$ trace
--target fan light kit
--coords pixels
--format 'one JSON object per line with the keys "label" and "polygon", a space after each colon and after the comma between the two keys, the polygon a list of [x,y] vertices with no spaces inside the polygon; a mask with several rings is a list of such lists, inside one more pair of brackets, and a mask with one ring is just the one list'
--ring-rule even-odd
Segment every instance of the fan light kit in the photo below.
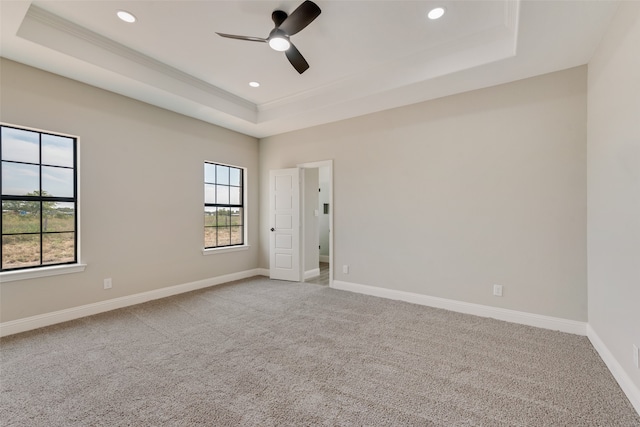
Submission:
{"label": "fan light kit", "polygon": [[320,15],[321,10],[316,4],[309,0],[306,0],[289,15],[285,12],[280,10],[275,10],[272,14],[272,19],[275,26],[267,38],[216,33],[222,37],[248,41],[268,43],[271,48],[277,51],[284,51],[287,58],[294,68],[301,74],[309,68],[309,65],[297,48],[290,42],[289,37],[299,32],[307,26]]}
{"label": "fan light kit", "polygon": [[274,37],[269,40],[269,45],[273,50],[280,51],[285,51],[289,49],[291,45],[291,43],[286,38],[282,37]]}
{"label": "fan light kit", "polygon": [[445,9],[442,7],[436,7],[428,12],[428,18],[434,20],[441,18],[445,13]]}
{"label": "fan light kit", "polygon": [[137,20],[135,16],[129,12],[123,10],[119,10],[117,13],[118,18],[125,22],[129,23],[133,23]]}

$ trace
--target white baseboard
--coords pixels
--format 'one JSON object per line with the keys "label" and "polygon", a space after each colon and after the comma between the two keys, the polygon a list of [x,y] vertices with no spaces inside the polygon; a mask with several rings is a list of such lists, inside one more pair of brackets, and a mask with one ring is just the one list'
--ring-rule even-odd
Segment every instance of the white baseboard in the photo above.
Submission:
{"label": "white baseboard", "polygon": [[332,288],[412,303],[490,318],[547,329],[560,331],[584,336],[587,332],[587,323],[583,322],[535,314],[465,302],[402,291],[388,289],[334,280],[331,286]]}
{"label": "white baseboard", "polygon": [[257,275],[265,276],[266,277],[270,277],[270,270],[267,268],[259,268],[252,270],[255,271]]}
{"label": "white baseboard", "polygon": [[325,263],[329,263],[330,261],[330,257],[327,255],[320,255],[319,257],[319,261]]}
{"label": "white baseboard", "polygon": [[149,301],[179,294],[259,275],[264,275],[262,269],[254,269],[240,272],[197,281],[163,288],[155,290],[117,298],[62,310],[29,317],[12,321],[0,323],[0,336],[6,336],[80,318],[142,303]]}
{"label": "white baseboard", "polygon": [[309,270],[304,272],[304,278],[305,280],[310,279],[316,277],[320,275],[320,268],[316,268],[316,269]]}
{"label": "white baseboard", "polygon": [[633,382],[624,369],[590,325],[587,325],[587,336],[590,341],[606,365],[637,412],[640,414],[640,390]]}

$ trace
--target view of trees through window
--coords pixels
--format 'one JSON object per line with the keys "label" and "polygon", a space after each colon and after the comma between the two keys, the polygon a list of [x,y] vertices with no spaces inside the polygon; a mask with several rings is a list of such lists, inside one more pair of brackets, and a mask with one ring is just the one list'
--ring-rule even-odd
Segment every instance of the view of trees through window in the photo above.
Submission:
{"label": "view of trees through window", "polygon": [[0,188],[2,211],[1,219],[2,225],[1,263],[3,271],[17,269],[71,263],[77,260],[77,245],[76,142],[75,138],[2,125],[0,131],[1,174],[2,180]]}

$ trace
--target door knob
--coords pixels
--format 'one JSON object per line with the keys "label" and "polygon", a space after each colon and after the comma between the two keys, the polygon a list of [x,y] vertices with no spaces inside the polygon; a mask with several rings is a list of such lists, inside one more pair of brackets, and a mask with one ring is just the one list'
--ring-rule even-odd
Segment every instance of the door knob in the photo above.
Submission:
{"label": "door knob", "polygon": [[274,230],[276,229],[272,227],[270,230],[272,232],[276,231]]}

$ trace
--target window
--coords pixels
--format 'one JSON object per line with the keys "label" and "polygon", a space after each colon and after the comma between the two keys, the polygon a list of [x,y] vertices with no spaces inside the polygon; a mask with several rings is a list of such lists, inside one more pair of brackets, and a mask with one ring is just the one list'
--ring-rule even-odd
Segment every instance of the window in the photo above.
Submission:
{"label": "window", "polygon": [[204,166],[204,248],[206,249],[245,245],[244,186],[244,168],[206,162]]}
{"label": "window", "polygon": [[0,198],[2,207],[1,224],[1,272],[57,265],[78,263],[77,204],[77,138],[68,136],[4,125],[0,125]]}

